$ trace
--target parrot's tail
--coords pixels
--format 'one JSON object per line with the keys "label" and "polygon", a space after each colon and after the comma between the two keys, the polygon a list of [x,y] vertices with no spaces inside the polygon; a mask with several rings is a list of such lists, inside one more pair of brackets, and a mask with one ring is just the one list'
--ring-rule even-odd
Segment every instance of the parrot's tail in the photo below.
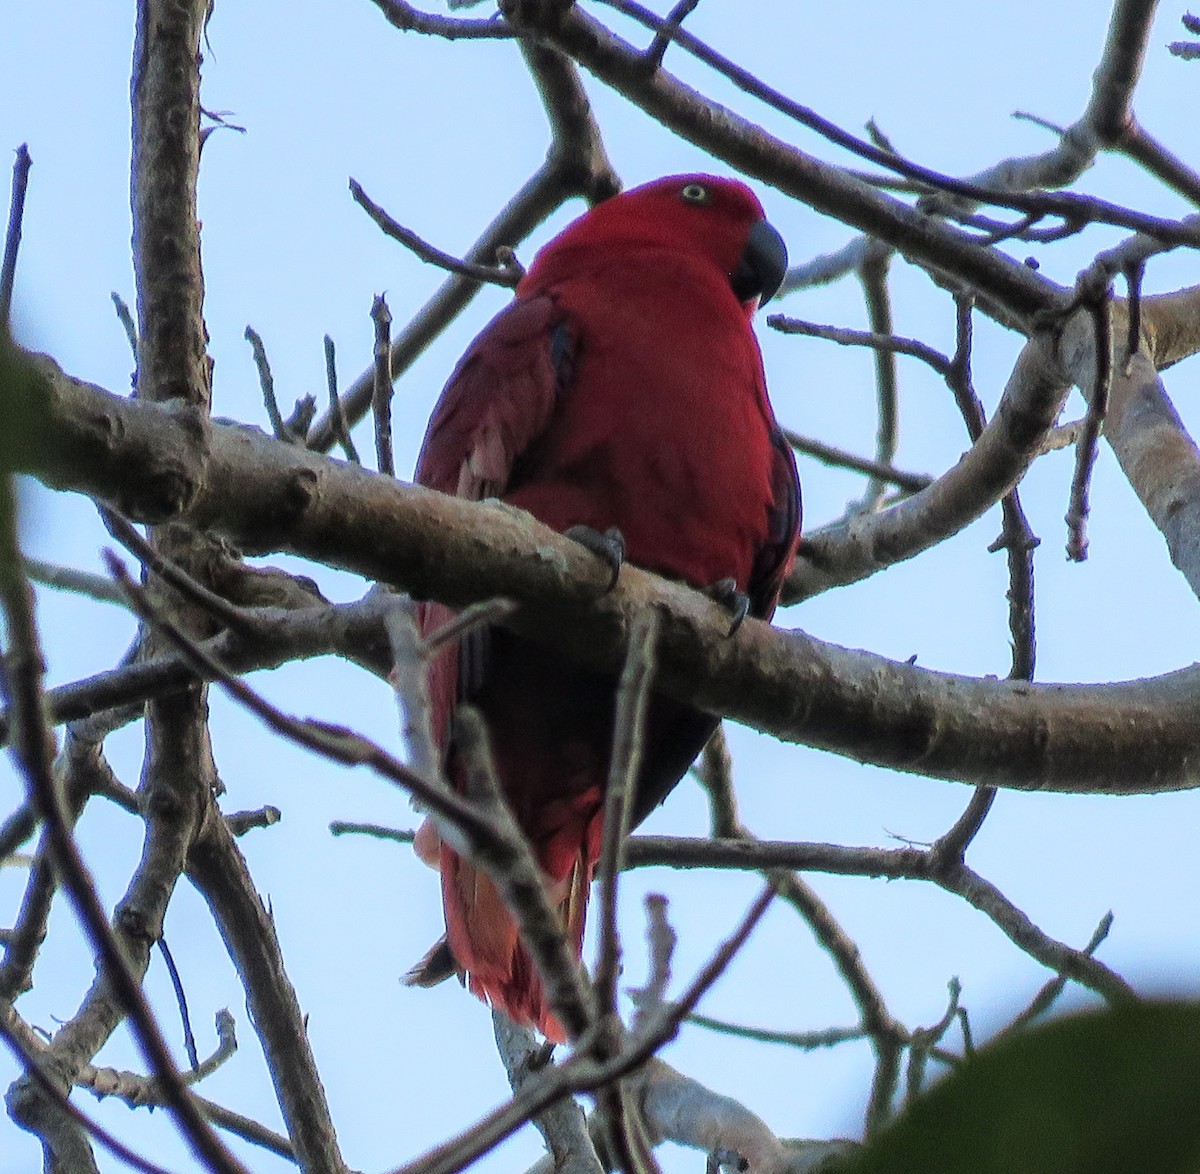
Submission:
{"label": "parrot's tail", "polygon": [[[566,1036],[552,1009],[537,969],[519,935],[518,928],[491,878],[442,844],[440,862],[447,933],[404,978],[408,985],[431,986],[456,973],[475,995],[520,1023],[532,1026],[553,1042],[563,1042]],[[577,829],[574,857],[561,881],[555,879],[556,868],[546,878],[551,898],[556,904],[564,933],[577,958],[581,953],[587,904],[595,857],[591,849],[598,845],[600,812],[589,823],[597,826]]]}

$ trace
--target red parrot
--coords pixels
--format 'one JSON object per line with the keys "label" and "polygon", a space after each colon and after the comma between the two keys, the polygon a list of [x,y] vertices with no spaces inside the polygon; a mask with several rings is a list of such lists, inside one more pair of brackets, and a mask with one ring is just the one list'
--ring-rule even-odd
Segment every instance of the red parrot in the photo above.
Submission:
{"label": "red parrot", "polygon": [[[776,292],[786,269],[786,249],[753,193],[739,182],[703,175],[667,177],[615,196],[578,218],[539,252],[510,304],[475,338],[448,381],[428,426],[414,480],[425,486],[470,499],[501,498],[608,557],[617,573],[621,560],[714,593],[740,615],[771,617],[795,547],[801,509],[795,464],[768,402],[761,357],[750,323],[756,306]],[[497,627],[472,633],[437,657],[429,673],[434,726],[452,786],[465,786],[449,728],[458,701],[477,706],[487,723],[502,791],[541,863],[569,939],[580,953],[588,891],[598,856],[614,714],[615,682]],[[429,823],[418,834],[417,853],[440,869],[447,934],[408,976],[410,984],[430,985],[457,972],[481,998],[557,1041],[563,1038],[515,926],[490,880],[437,839]],[[632,812],[635,825],[666,797],[709,739],[718,719],[663,695],[651,699]],[[421,630],[429,633],[453,615],[445,606],[427,602],[421,608]]]}

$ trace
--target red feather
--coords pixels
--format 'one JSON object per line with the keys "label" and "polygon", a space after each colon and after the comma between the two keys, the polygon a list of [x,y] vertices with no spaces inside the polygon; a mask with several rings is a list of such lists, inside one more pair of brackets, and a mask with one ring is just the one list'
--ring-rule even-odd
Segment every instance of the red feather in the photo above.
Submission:
{"label": "red feather", "polygon": [[[561,531],[575,525],[621,530],[629,562],[701,588],[732,577],[758,617],[771,616],[794,548],[800,516],[796,468],[768,403],[761,359],[749,322],[759,298],[740,301],[733,287],[763,209],[743,184],[704,175],[662,179],[611,199],[574,222],[539,253],[511,303],[473,342],[451,377],[430,421],[416,472],[418,483],[467,498],[501,497]],[[470,700],[486,717],[503,793],[536,852],[574,948],[581,949],[587,892],[598,856],[613,721],[614,679],[584,670],[545,649],[498,629],[474,634],[439,656],[430,675],[435,734],[444,744],[447,775],[461,789],[461,768],[447,739],[451,712],[458,700]],[[424,985],[457,970],[476,994],[555,1039],[562,1037],[514,925],[490,881],[425,830],[417,850],[441,868],[447,937],[409,977]],[[652,698],[633,814],[637,822],[667,795],[709,738],[717,719],[666,697]],[[432,602],[421,609],[424,632],[447,620],[450,610]]]}

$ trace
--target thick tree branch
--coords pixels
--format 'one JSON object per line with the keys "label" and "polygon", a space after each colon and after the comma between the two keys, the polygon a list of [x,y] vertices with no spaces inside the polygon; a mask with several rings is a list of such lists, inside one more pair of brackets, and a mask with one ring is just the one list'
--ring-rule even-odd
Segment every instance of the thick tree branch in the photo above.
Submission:
{"label": "thick tree branch", "polygon": [[995,249],[983,248],[968,234],[938,222],[842,170],[817,160],[694,90],[663,70],[647,71],[640,51],[575,6],[566,6],[555,0],[504,0],[500,8],[518,30],[556,45],[600,79],[680,136],[704,148],[744,174],[768,184],[822,212],[885,241],[906,256],[942,273],[951,274],[1026,319],[1066,303],[1062,289]]}
{"label": "thick tree branch", "polygon": [[1200,596],[1200,451],[1181,421],[1149,359],[1140,353],[1120,363],[1113,372],[1104,432],[1134,490],[1166,540],[1172,561],[1196,594]]}
{"label": "thick tree branch", "polygon": [[[1157,369],[1161,371],[1200,351],[1200,284],[1166,294],[1142,298],[1142,337]],[[1115,303],[1113,311],[1118,311],[1121,303]]]}
{"label": "thick tree branch", "polygon": [[[1186,788],[1200,784],[1200,668],[1146,680],[1094,686],[1036,685],[952,676],[837,647],[749,620],[729,639],[727,615],[700,594],[629,567],[614,591],[602,597],[608,574],[580,547],[510,507],[447,497],[277,442],[254,429],[218,424],[198,429],[193,414],[125,400],[68,378],[44,359],[30,382],[44,436],[56,438],[53,446],[32,445],[23,462],[48,485],[97,495],[137,518],[175,516],[189,526],[225,534],[247,550],[286,550],[458,606],[499,595],[534,604],[505,623],[600,668],[618,672],[632,615],[649,604],[664,610],[659,687],[776,736],[902,770],[975,783],[1064,791],[1130,793]],[[1013,427],[1040,437],[1043,425],[1023,419]]]}
{"label": "thick tree branch", "polygon": [[[1063,226],[1045,231],[1043,239],[1054,240],[1076,233],[1084,223],[1105,223],[1130,228],[1178,243],[1198,243],[1194,227],[1151,216],[1095,197],[1069,192],[1038,191],[1027,193],[981,188],[902,157],[876,132],[871,142],[852,134],[811,109],[796,102],[668,20],[664,20],[635,0],[602,0],[605,3],[656,31],[656,41],[663,36],[680,44],[744,92],[826,138],[831,143],[907,178],[914,185],[963,200],[1020,210],[1027,214],[1021,222],[1022,230],[1048,215],[1060,218]],[[1135,18],[1133,32],[1148,5],[1132,0],[1124,6]],[[648,73],[658,65],[652,49],[639,54],[643,72]],[[528,0],[512,0],[506,9],[510,14],[521,9]],[[543,10],[554,5],[555,0],[532,0]],[[1005,232],[995,239],[1005,239],[1012,234]]]}
{"label": "thick tree branch", "polygon": [[133,112],[132,176],[133,250],[137,277],[138,351],[137,394],[152,400],[180,399],[192,405],[207,406],[210,393],[210,374],[203,317],[203,283],[196,195],[200,151],[199,42],[208,7],[204,0],[173,3],[163,0],[139,0],[131,92]]}
{"label": "thick tree branch", "polygon": [[[265,608],[251,614],[257,623],[253,633],[222,632],[203,646],[230,671],[240,673],[275,668],[293,661],[324,655],[338,655],[382,677],[387,671],[386,639],[382,630],[386,600],[372,594],[354,603],[289,610]],[[140,718],[140,706],[151,698],[190,685],[201,679],[178,653],[166,652],[145,660],[137,660],[46,692],[48,718],[55,725],[126,707],[138,707],[125,720]],[[9,714],[0,709],[0,743],[8,738]]]}

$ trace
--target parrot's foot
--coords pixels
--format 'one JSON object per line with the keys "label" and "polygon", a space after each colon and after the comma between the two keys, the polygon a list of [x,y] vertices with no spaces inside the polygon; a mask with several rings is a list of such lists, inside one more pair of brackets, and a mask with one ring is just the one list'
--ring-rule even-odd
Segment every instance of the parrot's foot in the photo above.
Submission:
{"label": "parrot's foot", "polygon": [[602,533],[589,526],[580,524],[571,526],[564,532],[565,536],[573,540],[604,561],[611,571],[611,578],[605,589],[605,593],[611,591],[616,585],[621,567],[625,557],[625,541],[620,529],[611,527]]}
{"label": "parrot's foot", "polygon": [[731,624],[726,637],[733,636],[749,613],[750,599],[748,595],[737,588],[736,580],[729,576],[703,589],[702,593],[729,612],[731,617]]}

